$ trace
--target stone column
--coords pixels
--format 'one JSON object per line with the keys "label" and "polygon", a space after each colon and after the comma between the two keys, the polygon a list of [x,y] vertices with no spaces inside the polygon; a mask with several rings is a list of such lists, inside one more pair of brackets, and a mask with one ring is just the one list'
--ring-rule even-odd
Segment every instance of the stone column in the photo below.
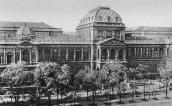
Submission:
{"label": "stone column", "polygon": [[36,48],[36,63],[38,63],[38,48]]}
{"label": "stone column", "polygon": [[3,51],[4,49],[3,53],[4,51],[4,62],[6,65],[6,51],[4,47]]}
{"label": "stone column", "polygon": [[152,56],[152,57],[156,57],[154,55],[154,48],[152,48],[152,54],[151,52]]}
{"label": "stone column", "polygon": [[107,52],[107,60],[111,59],[110,58],[110,51],[108,47]]}
{"label": "stone column", "polygon": [[19,60],[21,63],[22,59],[22,51],[20,47],[20,60]]}
{"label": "stone column", "polygon": [[30,60],[29,58],[31,64],[32,62],[32,49],[29,49],[29,54]]}
{"label": "stone column", "polygon": [[164,51],[163,56],[167,57],[167,48],[166,47],[162,50]]}
{"label": "stone column", "polygon": [[143,52],[142,54],[142,48],[140,48],[140,56],[142,59],[143,55],[142,57]]}
{"label": "stone column", "polygon": [[134,48],[134,57],[136,57],[136,48]]}
{"label": "stone column", "polygon": [[103,35],[106,39],[106,30],[103,31]]}
{"label": "stone column", "polygon": [[128,50],[128,55],[130,58],[131,54],[131,49],[130,48],[126,49]]}
{"label": "stone column", "polygon": [[91,70],[93,70],[93,66],[94,56],[94,47],[92,43],[91,45],[91,54],[90,55],[91,59],[90,57],[91,65],[90,63],[91,67]]}
{"label": "stone column", "polygon": [[14,52],[14,56],[13,54],[14,58],[13,56],[14,61],[13,59],[14,63],[15,63],[15,48],[13,52]]}
{"label": "stone column", "polygon": [[68,59],[69,55],[68,57],[69,53],[68,47],[66,50],[66,60],[68,60]]}
{"label": "stone column", "polygon": [[156,57],[160,57],[160,54],[159,56],[160,52],[160,48],[158,48],[158,56]]}
{"label": "stone column", "polygon": [[122,31],[119,31],[120,39],[121,41],[122,39]]}
{"label": "stone column", "polygon": [[52,52],[53,48],[50,48],[50,59],[51,61],[53,57],[52,53],[53,55],[53,50]]}
{"label": "stone column", "polygon": [[61,49],[59,48],[58,53],[58,57],[60,61],[61,58]]}
{"label": "stone column", "polygon": [[82,47],[81,56],[81,60],[83,60],[84,55],[84,51]]}
{"label": "stone column", "polygon": [[90,49],[88,49],[89,53],[89,61],[91,58],[91,53]]}
{"label": "stone column", "polygon": [[115,50],[115,60],[118,60],[118,53],[119,49]]}
{"label": "stone column", "polygon": [[44,50],[45,51],[43,47],[42,53],[43,51],[42,55],[43,55],[43,61],[45,58],[45,54]]}
{"label": "stone column", "polygon": [[126,60],[126,49],[127,48],[123,49],[123,60]]}
{"label": "stone column", "polygon": [[148,48],[146,48],[146,57],[148,57]]}
{"label": "stone column", "polygon": [[74,60],[76,60],[76,49],[74,47]]}
{"label": "stone column", "polygon": [[100,46],[99,48],[99,59],[101,62],[101,58],[102,56],[101,55],[102,51]]}

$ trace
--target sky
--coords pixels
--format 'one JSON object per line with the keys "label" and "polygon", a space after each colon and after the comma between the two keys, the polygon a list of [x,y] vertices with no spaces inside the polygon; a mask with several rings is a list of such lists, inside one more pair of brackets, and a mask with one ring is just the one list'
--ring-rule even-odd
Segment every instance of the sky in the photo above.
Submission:
{"label": "sky", "polygon": [[118,13],[122,17],[123,23],[125,23],[126,27],[145,26],[151,26],[168,27],[172,27],[172,0],[0,0],[0,21],[10,21],[31,22],[44,22],[52,26],[63,29],[63,31],[75,31],[77,25],[78,25],[79,21],[82,17],[88,13],[88,11],[99,6],[107,6],[109,7]]}

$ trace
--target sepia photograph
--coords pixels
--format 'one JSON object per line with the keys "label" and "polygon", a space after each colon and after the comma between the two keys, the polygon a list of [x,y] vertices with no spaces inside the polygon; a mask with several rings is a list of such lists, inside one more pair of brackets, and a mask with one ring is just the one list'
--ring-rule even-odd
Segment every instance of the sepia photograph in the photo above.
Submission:
{"label": "sepia photograph", "polygon": [[0,0],[0,106],[154,106],[172,106],[172,11],[172,0]]}

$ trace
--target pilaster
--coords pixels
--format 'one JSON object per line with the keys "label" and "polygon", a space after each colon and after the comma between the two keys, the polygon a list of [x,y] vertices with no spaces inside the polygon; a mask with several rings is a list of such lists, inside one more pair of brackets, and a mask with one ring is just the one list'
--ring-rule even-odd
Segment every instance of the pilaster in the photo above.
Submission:
{"label": "pilaster", "polygon": [[13,56],[13,60],[14,58],[13,62],[15,63],[16,59],[15,61],[15,56],[16,52],[15,54],[15,48],[14,50],[13,53],[14,51]]}

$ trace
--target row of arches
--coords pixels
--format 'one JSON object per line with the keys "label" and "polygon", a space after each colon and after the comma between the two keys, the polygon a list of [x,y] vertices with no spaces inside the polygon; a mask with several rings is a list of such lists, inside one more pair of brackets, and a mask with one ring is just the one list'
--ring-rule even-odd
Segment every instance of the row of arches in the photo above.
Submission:
{"label": "row of arches", "polygon": [[45,60],[45,61],[50,60],[54,60],[52,61],[61,60],[72,60],[70,61],[75,60],[88,60],[90,58],[90,54],[89,49],[85,48],[40,48],[39,51],[40,56],[42,60],[40,61]]}
{"label": "row of arches", "polygon": [[98,53],[99,51],[98,55],[98,59],[103,60],[115,59],[119,59],[120,60],[125,59],[125,49],[123,48],[119,49],[111,48],[113,49],[109,48],[103,48],[102,50],[98,49]]}
{"label": "row of arches", "polygon": [[159,57],[163,57],[165,53],[165,52],[164,48],[160,48],[156,47],[157,48],[152,47],[146,48],[148,47],[130,47],[132,48],[128,48],[127,51],[127,57],[130,57],[131,59],[131,57],[144,58]]}
{"label": "row of arches", "polygon": [[35,62],[36,62],[36,53],[35,52],[31,52],[33,51],[28,49],[21,50],[21,49],[18,51],[14,50],[14,52],[9,52],[5,53],[5,52],[0,54],[0,63],[9,64],[13,62],[24,61],[28,63]]}

